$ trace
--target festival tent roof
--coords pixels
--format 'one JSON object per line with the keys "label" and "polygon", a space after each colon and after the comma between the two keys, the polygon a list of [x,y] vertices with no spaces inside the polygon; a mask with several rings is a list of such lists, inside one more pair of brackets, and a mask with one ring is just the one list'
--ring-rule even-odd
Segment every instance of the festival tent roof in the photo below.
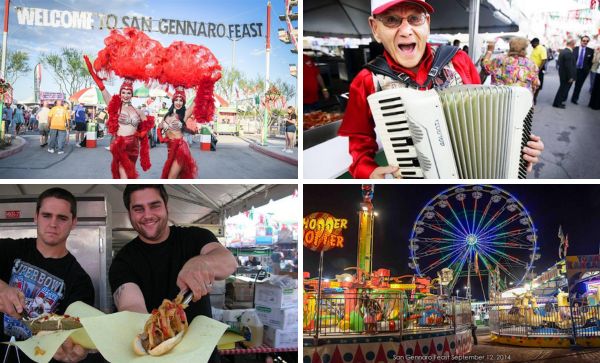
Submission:
{"label": "festival tent roof", "polygon": [[76,103],[82,103],[85,105],[106,105],[106,103],[101,92],[98,87],[94,86],[93,87],[89,87],[79,90],[69,97],[69,101]]}
{"label": "festival tent roof", "polygon": [[[360,37],[371,37],[371,31],[367,20],[370,14],[370,2],[365,0],[304,0],[304,35],[319,36]],[[435,10],[431,17],[431,33],[469,33],[469,8],[473,0],[428,0]],[[518,21],[514,9],[510,8],[505,0],[480,0],[479,13],[479,33],[492,32],[511,32],[518,31]]]}
{"label": "festival tent roof", "polygon": [[[168,184],[165,187],[169,196],[169,221],[174,224],[222,224],[225,218],[253,208],[268,204],[270,200],[277,200],[293,194],[298,187],[293,184],[288,185],[256,184],[216,184],[202,185]],[[68,190],[77,196],[90,195],[105,195],[112,211],[111,216],[111,225],[113,233],[113,245],[118,245],[126,242],[135,237],[135,233],[130,224],[127,211],[124,206],[122,196],[125,185],[101,184],[64,184],[60,186]],[[31,184],[5,184],[0,192],[0,198],[19,196],[37,196],[43,191],[51,187],[51,185]]]}

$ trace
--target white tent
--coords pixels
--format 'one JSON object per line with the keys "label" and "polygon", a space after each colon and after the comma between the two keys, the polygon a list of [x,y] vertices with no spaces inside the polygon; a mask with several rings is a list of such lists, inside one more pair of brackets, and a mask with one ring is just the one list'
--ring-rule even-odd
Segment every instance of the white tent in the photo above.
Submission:
{"label": "white tent", "polygon": [[[212,226],[214,230],[222,227],[226,217],[236,215],[241,212],[267,204],[272,200],[277,200],[293,194],[297,188],[296,184],[284,185],[250,184],[214,184],[192,185],[169,184],[164,186],[169,194],[169,219],[172,224],[187,225]],[[122,196],[125,185],[101,184],[85,185],[81,184],[59,185],[78,196],[89,195],[106,195],[111,211],[111,224],[113,245],[116,249],[136,236],[135,232],[132,228],[123,201]],[[0,187],[0,198],[8,198],[16,196],[35,196],[52,186],[39,184],[5,184]]]}

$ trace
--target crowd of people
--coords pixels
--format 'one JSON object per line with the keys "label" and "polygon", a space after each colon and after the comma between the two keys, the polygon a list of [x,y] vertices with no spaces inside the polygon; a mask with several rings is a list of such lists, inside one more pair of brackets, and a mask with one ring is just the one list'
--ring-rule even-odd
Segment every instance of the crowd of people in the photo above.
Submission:
{"label": "crowd of people", "polygon": [[[534,104],[537,104],[538,95],[544,84],[544,76],[547,71],[549,62],[555,60],[560,82],[552,106],[558,108],[565,109],[571,86],[575,85],[571,97],[571,103],[578,106],[581,90],[588,91],[591,95],[588,106],[595,110],[600,109],[600,83],[596,85],[597,74],[600,62],[600,44],[595,49],[588,47],[590,36],[585,35],[580,38],[578,47],[576,39],[567,39],[565,48],[560,50],[557,58],[554,50],[542,46],[538,38],[534,38],[530,41],[521,37],[514,37],[509,40],[509,49],[507,54],[495,54],[496,42],[489,42],[486,53],[482,56],[480,77],[483,82],[487,76],[491,76],[491,85],[518,85],[529,89],[534,94]],[[589,74],[589,89],[583,86]],[[528,56],[528,47],[531,43],[531,51]]]}
{"label": "crowd of people", "polygon": [[[556,58],[554,50],[542,46],[538,38],[534,38],[529,42],[526,38],[516,37],[510,39],[508,53],[492,56],[495,52],[495,42],[488,42],[487,51],[481,59],[482,72],[480,75],[483,83],[485,77],[490,76],[492,85],[517,85],[528,88],[534,94],[534,104],[537,104],[538,95],[543,86],[544,78],[550,61],[555,60],[560,82],[552,106],[558,108],[565,109],[571,86],[575,85],[571,97],[571,104],[578,105],[582,89],[589,92],[591,96],[588,106],[595,110],[600,109],[600,83],[596,85],[597,74],[599,70],[600,58],[600,44],[594,49],[588,46],[591,37],[584,35],[579,40],[579,46],[576,39],[567,39],[565,48],[560,50]],[[583,86],[589,74],[589,89]],[[528,44],[531,44],[531,51],[528,56]]]}
{"label": "crowd of people", "polygon": [[[27,132],[39,133],[39,147],[47,147],[49,153],[63,154],[66,146],[73,142],[76,148],[85,147],[87,126],[91,122],[96,124],[97,139],[101,139],[107,134],[106,125],[108,114],[105,106],[86,106],[81,103],[77,103],[72,107],[61,100],[43,100],[41,105],[27,106],[21,104],[13,105],[6,103],[3,108],[2,117],[4,121],[5,133],[13,136],[25,134]],[[161,133],[161,123],[169,110],[166,102],[162,102],[159,107],[149,107],[145,104],[136,107],[137,111],[146,115],[152,115],[156,122],[148,133],[148,137],[151,149],[155,147],[162,142],[166,142]],[[197,132],[184,127],[185,139],[190,146],[196,142],[193,136]],[[110,145],[105,148],[110,151]]]}
{"label": "crowd of people", "polygon": [[5,122],[5,133],[16,135],[25,133],[28,130],[38,130],[38,125],[37,114],[38,108],[29,108],[21,104],[13,105],[10,103],[5,103],[2,112],[2,118]]}

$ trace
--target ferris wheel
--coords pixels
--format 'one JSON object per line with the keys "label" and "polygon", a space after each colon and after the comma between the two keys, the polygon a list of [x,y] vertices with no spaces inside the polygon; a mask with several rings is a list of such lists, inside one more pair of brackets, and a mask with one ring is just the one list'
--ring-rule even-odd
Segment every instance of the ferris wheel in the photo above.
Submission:
{"label": "ferris wheel", "polygon": [[540,256],[537,252],[537,238],[535,226],[527,210],[516,198],[509,193],[495,186],[465,185],[447,189],[431,199],[419,214],[413,226],[409,242],[410,267],[420,276],[431,276],[444,268],[452,269],[452,277],[448,284],[448,291],[452,291],[460,278],[467,278],[467,296],[470,297],[471,278],[478,278],[483,286],[482,276],[494,271],[500,275],[495,277],[507,280],[517,286],[526,278],[531,278],[533,264]]}

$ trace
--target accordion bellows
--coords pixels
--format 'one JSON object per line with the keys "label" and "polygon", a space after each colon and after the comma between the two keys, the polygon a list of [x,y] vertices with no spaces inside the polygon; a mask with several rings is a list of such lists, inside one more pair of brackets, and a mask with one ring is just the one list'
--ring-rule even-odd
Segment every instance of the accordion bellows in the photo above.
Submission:
{"label": "accordion bellows", "polygon": [[388,164],[399,166],[402,178],[486,179],[509,178],[525,178],[527,163],[521,157],[522,149],[529,139],[531,132],[533,96],[529,90],[523,87],[467,85],[438,90],[420,91],[408,88],[397,88],[374,93],[367,98],[373,115],[377,134],[381,140]]}

